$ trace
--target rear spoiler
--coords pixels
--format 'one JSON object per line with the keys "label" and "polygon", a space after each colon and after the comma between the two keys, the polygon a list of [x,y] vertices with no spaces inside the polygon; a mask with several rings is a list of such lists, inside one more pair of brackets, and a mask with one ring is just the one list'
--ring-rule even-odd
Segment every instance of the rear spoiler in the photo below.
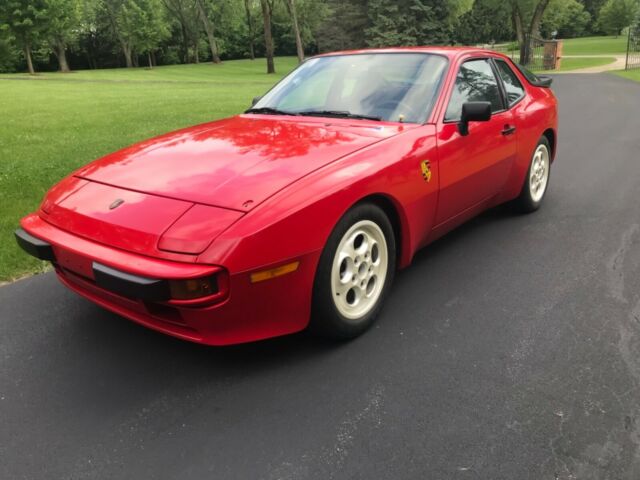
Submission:
{"label": "rear spoiler", "polygon": [[512,60],[512,63],[527,80],[530,84],[537,87],[546,88],[550,88],[553,81],[552,77],[545,75],[537,75],[531,72],[518,63]]}
{"label": "rear spoiler", "polygon": [[544,88],[548,88],[552,85],[553,79],[552,77],[544,75],[540,76],[537,75],[537,81],[531,83],[535,86]]}

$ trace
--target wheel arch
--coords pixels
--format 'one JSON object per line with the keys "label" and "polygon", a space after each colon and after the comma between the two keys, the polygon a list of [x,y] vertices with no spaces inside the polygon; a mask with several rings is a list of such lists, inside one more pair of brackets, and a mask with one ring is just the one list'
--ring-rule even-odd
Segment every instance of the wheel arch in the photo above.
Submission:
{"label": "wheel arch", "polygon": [[403,268],[409,265],[411,261],[411,252],[409,228],[409,224],[404,210],[399,202],[388,194],[382,193],[373,193],[362,198],[351,206],[349,210],[356,205],[363,203],[371,203],[382,209],[389,219],[392,225],[395,239],[397,254],[397,268]]}
{"label": "wheel arch", "polygon": [[557,136],[555,131],[553,128],[549,128],[543,132],[542,136],[544,136],[548,141],[550,145],[551,149],[551,159],[552,163],[555,158],[555,156],[557,148],[556,142],[557,140]]}

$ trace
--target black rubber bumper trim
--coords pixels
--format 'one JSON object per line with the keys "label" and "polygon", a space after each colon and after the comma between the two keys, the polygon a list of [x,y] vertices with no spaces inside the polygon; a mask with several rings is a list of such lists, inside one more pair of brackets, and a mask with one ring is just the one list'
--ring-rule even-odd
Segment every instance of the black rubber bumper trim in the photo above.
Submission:
{"label": "black rubber bumper trim", "polygon": [[96,284],[103,289],[119,294],[126,297],[148,301],[165,301],[170,299],[170,295],[169,284],[167,280],[144,277],[131,274],[114,269],[93,261],[92,267]]}
{"label": "black rubber bumper trim", "polygon": [[41,260],[54,261],[55,257],[52,246],[48,243],[38,238],[31,235],[21,228],[19,228],[14,233],[18,245],[27,253]]}

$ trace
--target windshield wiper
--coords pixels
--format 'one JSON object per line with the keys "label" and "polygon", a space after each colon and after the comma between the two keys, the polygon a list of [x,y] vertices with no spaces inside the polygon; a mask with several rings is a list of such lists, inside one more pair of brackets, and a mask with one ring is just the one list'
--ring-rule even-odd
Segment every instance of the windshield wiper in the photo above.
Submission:
{"label": "windshield wiper", "polygon": [[358,119],[380,121],[383,119],[381,117],[359,114],[352,113],[348,111],[326,110],[320,110],[316,111],[304,111],[298,112],[298,115],[305,116],[321,116],[343,118]]}
{"label": "windshield wiper", "polygon": [[295,116],[299,114],[297,113],[278,109],[270,107],[262,107],[258,108],[251,108],[245,111],[244,113],[268,114],[274,115],[290,115]]}

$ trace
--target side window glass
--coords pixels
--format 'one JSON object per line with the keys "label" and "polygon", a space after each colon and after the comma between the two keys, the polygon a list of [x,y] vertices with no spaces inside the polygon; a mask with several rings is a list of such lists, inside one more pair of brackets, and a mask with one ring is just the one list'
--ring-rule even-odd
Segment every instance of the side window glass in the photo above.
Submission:
{"label": "side window glass", "polygon": [[489,62],[486,58],[477,60],[471,60],[462,64],[458,73],[449,104],[445,116],[445,121],[455,121],[460,119],[462,110],[462,105],[467,102],[482,101],[491,102],[492,112],[501,111],[503,107],[498,85],[496,78]]}
{"label": "side window glass", "polygon": [[525,92],[524,87],[516,75],[506,62],[500,60],[496,60],[497,69],[505,87],[507,95],[509,106],[511,106],[523,97]]}

